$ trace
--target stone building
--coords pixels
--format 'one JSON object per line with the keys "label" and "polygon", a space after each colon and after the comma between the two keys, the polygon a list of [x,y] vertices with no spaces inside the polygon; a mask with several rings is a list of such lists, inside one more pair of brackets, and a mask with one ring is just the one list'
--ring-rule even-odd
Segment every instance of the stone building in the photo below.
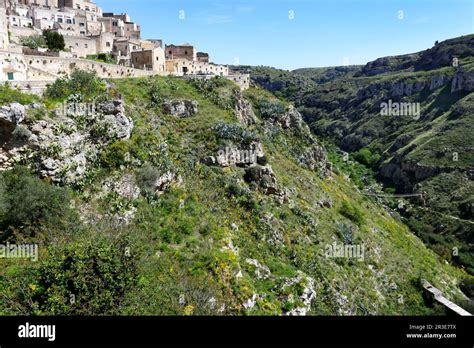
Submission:
{"label": "stone building", "polygon": [[132,66],[136,68],[153,71],[159,74],[166,74],[166,63],[164,51],[162,47],[156,47],[156,48],[131,52],[131,58]]}
{"label": "stone building", "polygon": [[166,59],[172,60],[179,59],[185,59],[191,61],[197,61],[197,53],[195,47],[189,44],[177,45],[170,44],[172,45],[166,45],[165,48],[166,55]]}
{"label": "stone building", "polygon": [[[187,76],[198,75],[203,79],[214,75],[229,76],[228,67],[210,63],[209,54],[197,51],[192,44],[172,45],[164,45],[163,41],[157,39],[141,40],[141,26],[132,21],[129,15],[125,13],[118,14],[105,12],[91,0],[0,0],[0,50],[9,54],[0,54],[1,79],[19,82],[52,80],[77,68],[92,68],[105,77],[164,75]],[[20,43],[23,36],[42,35],[44,29],[54,30],[64,36],[66,52],[45,52],[48,50],[36,50],[23,47]],[[96,62],[80,59],[101,53],[111,53],[117,60],[118,65],[110,64],[102,65]],[[72,64],[67,64],[69,58]]]}
{"label": "stone building", "polygon": [[158,47],[162,47],[163,49],[163,40],[159,39],[149,39],[145,40],[141,40],[141,44],[143,48],[148,49]]}
{"label": "stone building", "polygon": [[117,60],[118,64],[127,66],[131,66],[131,53],[145,47],[141,46],[141,42],[130,40],[124,37],[119,38],[114,38],[113,53]]}
{"label": "stone building", "polygon": [[209,75],[224,76],[228,76],[230,70],[226,66],[203,62],[193,61],[186,59],[175,59],[171,60],[166,60],[166,69],[169,74],[177,76],[192,75]]}
{"label": "stone building", "polygon": [[98,6],[91,0],[59,0],[59,7],[66,7],[74,9],[83,10],[94,13],[100,16],[102,16],[102,9]]}
{"label": "stone building", "polygon": [[201,52],[197,52],[197,61],[207,63],[209,63],[209,54],[207,53]]}
{"label": "stone building", "polygon": [[59,7],[59,0],[17,0],[17,1],[19,4],[30,5],[48,7]]}
{"label": "stone building", "polygon": [[94,35],[88,36],[92,39],[95,40],[97,53],[113,53],[114,44],[114,40],[115,38],[113,34],[114,33],[104,32],[98,35]]}
{"label": "stone building", "polygon": [[126,14],[103,13],[103,17],[99,20],[104,23],[106,32],[107,31],[113,32],[117,37],[125,37],[129,39],[136,40],[140,40],[141,34],[141,30],[140,26],[135,23],[131,21],[130,16]]}
{"label": "stone building", "polygon": [[65,35],[64,38],[65,43],[65,47],[72,53],[75,58],[84,58],[90,55],[95,55],[98,53],[96,40],[92,39],[94,38],[75,36]]}

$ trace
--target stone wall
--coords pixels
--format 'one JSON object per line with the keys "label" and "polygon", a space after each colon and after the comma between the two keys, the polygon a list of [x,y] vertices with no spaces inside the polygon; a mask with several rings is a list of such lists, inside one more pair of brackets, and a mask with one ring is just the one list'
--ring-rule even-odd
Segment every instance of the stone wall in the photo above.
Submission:
{"label": "stone wall", "polygon": [[56,57],[32,56],[3,51],[0,51],[0,81],[9,81],[9,73],[13,75],[13,81],[39,81],[46,80],[53,81],[57,78],[69,75],[75,69],[95,71],[100,78],[113,78],[142,77],[156,74],[156,72],[137,69],[121,66],[80,59],[76,59]]}

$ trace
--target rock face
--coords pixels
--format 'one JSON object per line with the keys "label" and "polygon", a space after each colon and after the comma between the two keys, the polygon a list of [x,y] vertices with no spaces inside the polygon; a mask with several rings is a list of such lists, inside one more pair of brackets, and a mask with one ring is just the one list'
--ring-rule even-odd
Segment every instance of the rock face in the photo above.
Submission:
{"label": "rock face", "polygon": [[451,90],[452,93],[456,92],[461,91],[471,92],[474,91],[474,71],[467,72],[459,71],[455,74],[455,75],[452,81]]}
{"label": "rock face", "polygon": [[[303,305],[293,309],[284,314],[290,316],[306,316],[311,309],[312,303],[316,299],[315,281],[313,278],[306,275],[302,272],[298,271],[295,277],[286,281],[283,288],[297,285],[302,287],[301,295],[299,299]],[[292,299],[289,299],[289,302],[292,302]]]}
{"label": "rock face", "polygon": [[357,91],[357,100],[359,101],[371,98],[375,96],[394,98],[399,97],[410,96],[423,90],[426,89],[433,91],[450,83],[453,79],[453,75],[441,75],[435,75],[426,80],[419,81],[401,80],[394,82],[386,81],[388,82],[383,82],[373,83]]}
{"label": "rock face", "polygon": [[138,199],[140,195],[141,191],[139,187],[137,186],[135,176],[131,174],[126,174],[118,179],[114,178],[110,178],[104,181],[102,185],[102,193],[107,194],[113,192],[117,194],[122,197],[131,201]]}
{"label": "rock face", "polygon": [[171,171],[167,171],[167,172],[161,175],[156,181],[154,187],[155,185],[155,194],[159,196],[160,195],[166,192],[171,186],[176,184],[179,185],[183,182],[182,177]]}
{"label": "rock face", "polygon": [[[1,165],[2,169],[7,169],[19,161],[27,162],[37,169],[43,177],[49,177],[53,182],[68,184],[79,184],[84,178],[88,169],[97,159],[99,152],[113,140],[130,138],[133,128],[133,121],[126,116],[122,100],[116,100],[99,104],[96,113],[78,116],[73,114],[63,115],[58,115],[53,119],[47,119],[25,123],[26,131],[31,133],[26,143],[19,147],[11,141],[3,145],[3,157],[9,158],[8,166]],[[4,107],[4,114],[11,124],[23,121],[25,116],[25,108],[19,104],[14,106]]]}
{"label": "rock face", "polygon": [[163,102],[163,111],[168,114],[175,116],[182,117],[189,117],[193,116],[197,114],[199,105],[197,101],[191,100],[184,100],[175,99],[171,100]]}
{"label": "rock face", "polygon": [[398,188],[407,192],[411,192],[416,184],[431,177],[435,176],[441,173],[447,173],[457,170],[453,167],[440,167],[423,165],[413,160],[405,159],[399,156],[395,156],[390,162],[382,166],[379,173],[384,177],[391,179],[395,183]]}
{"label": "rock face", "polygon": [[257,120],[257,119],[252,107],[252,104],[243,97],[242,93],[239,93],[236,103],[235,108],[235,113],[240,123],[245,126],[256,124]]}
{"label": "rock face", "polygon": [[12,104],[1,106],[0,107],[0,122],[2,122],[6,123],[10,125],[16,125],[24,121],[26,112],[26,110],[24,106],[18,103],[10,103]]}
{"label": "rock face", "polygon": [[204,158],[201,162],[206,165],[215,166],[227,167],[235,165],[237,166],[244,167],[255,165],[262,162],[265,156],[263,149],[263,145],[258,142],[253,142],[248,145],[242,145],[239,147],[234,145],[221,149],[216,156],[212,156]]}
{"label": "rock face", "polygon": [[302,116],[298,110],[292,105],[290,105],[288,111],[281,117],[277,120],[277,122],[283,129],[294,128],[292,127],[298,128],[302,126],[303,124],[303,120]]}
{"label": "rock face", "polygon": [[316,144],[308,149],[305,153],[300,156],[299,161],[302,166],[314,171],[315,170],[319,170],[322,174],[327,174],[329,169],[329,165],[326,152],[325,152],[324,148]]}
{"label": "rock face", "polygon": [[270,165],[264,166],[257,165],[247,168],[244,176],[244,180],[248,183],[256,183],[266,194],[270,194],[277,195],[280,193],[278,189],[277,179]]}
{"label": "rock face", "polygon": [[390,57],[386,57],[380,58],[366,64],[362,70],[361,74],[368,76],[372,76],[389,72],[397,71],[403,69],[411,64],[418,58],[418,54],[412,54],[408,55]]}
{"label": "rock face", "polygon": [[115,100],[113,101],[107,101],[100,104],[99,104],[98,108],[98,112],[102,113],[106,115],[116,115],[120,113],[125,113],[124,105],[122,100]]}
{"label": "rock face", "polygon": [[246,263],[254,268],[254,274],[257,280],[264,280],[270,278],[272,275],[270,270],[266,265],[262,265],[258,260],[254,259],[246,259]]}

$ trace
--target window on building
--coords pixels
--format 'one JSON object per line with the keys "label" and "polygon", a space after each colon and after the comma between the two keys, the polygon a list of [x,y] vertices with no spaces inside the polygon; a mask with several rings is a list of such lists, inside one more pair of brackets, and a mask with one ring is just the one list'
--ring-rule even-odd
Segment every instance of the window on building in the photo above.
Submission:
{"label": "window on building", "polygon": [[72,24],[72,20],[69,18],[66,19],[66,24]]}
{"label": "window on building", "polygon": [[85,31],[81,31],[80,34],[80,35],[85,36],[86,35]]}
{"label": "window on building", "polygon": [[88,48],[88,44],[85,44],[85,48]]}
{"label": "window on building", "polygon": [[14,80],[14,73],[13,72],[9,72],[7,73],[8,79],[9,81]]}
{"label": "window on building", "polygon": [[112,22],[112,25],[115,27],[119,26],[118,25],[118,23],[119,22],[116,21]]}
{"label": "window on building", "polygon": [[185,55],[188,55],[188,51],[185,51]]}
{"label": "window on building", "polygon": [[106,47],[111,47],[111,43],[110,42],[106,42]]}
{"label": "window on building", "polygon": [[80,27],[85,27],[85,23],[81,23],[83,22],[79,23]]}
{"label": "window on building", "polygon": [[59,23],[63,23],[63,18],[59,17],[58,16],[57,22]]}

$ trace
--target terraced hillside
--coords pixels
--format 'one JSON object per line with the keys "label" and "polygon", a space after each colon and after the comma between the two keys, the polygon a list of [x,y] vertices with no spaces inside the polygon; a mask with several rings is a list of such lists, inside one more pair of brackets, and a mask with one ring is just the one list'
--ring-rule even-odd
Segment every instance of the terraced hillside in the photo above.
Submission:
{"label": "terraced hillside", "polygon": [[[239,69],[251,71],[253,82],[294,103],[315,135],[351,154],[351,158],[367,166],[384,187],[385,195],[402,194],[412,194],[416,197],[405,200],[384,199],[384,203],[399,211],[410,228],[434,250],[448,261],[460,265],[472,274],[474,270],[473,246],[474,226],[473,212],[474,202],[473,168],[474,163],[474,34],[437,43],[432,49],[409,55],[381,58],[362,66],[296,70],[291,72],[262,67],[240,67]],[[419,112],[407,113],[396,116],[381,112],[389,104],[402,108],[419,107]],[[368,193],[374,193],[370,183],[366,181],[359,186]]]}
{"label": "terraced hillside", "polygon": [[[171,78],[124,79],[106,85],[90,74],[78,71],[71,79],[57,81],[43,99],[32,99],[3,87],[2,150],[3,172],[0,177],[0,239],[2,243],[35,243],[39,245],[38,261],[10,258],[0,260],[0,315],[53,314],[282,315],[442,314],[443,309],[425,304],[420,279],[426,279],[457,303],[464,303],[468,299],[459,289],[459,284],[468,277],[465,272],[450,265],[428,248],[400,221],[399,216],[365,194],[350,177],[350,171],[366,169],[355,164],[351,168],[336,151],[324,149],[294,107],[260,88],[252,88],[243,93],[228,80],[188,81]],[[58,111],[56,102],[94,103],[94,112]],[[323,122],[316,117],[311,124],[314,131],[319,130]],[[307,121],[311,114],[304,109]]]}

